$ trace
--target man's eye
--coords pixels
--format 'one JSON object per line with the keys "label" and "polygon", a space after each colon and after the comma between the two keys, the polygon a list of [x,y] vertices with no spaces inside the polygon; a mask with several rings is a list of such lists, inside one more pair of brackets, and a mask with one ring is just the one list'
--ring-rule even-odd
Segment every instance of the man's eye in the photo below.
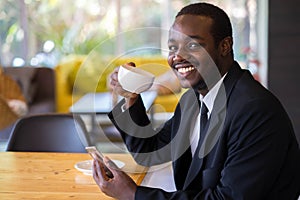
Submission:
{"label": "man's eye", "polygon": [[188,43],[187,47],[189,48],[187,49],[194,50],[198,49],[202,47],[199,43],[191,42],[193,43]]}
{"label": "man's eye", "polygon": [[177,47],[173,45],[172,45],[168,47],[170,52],[175,52],[177,49]]}

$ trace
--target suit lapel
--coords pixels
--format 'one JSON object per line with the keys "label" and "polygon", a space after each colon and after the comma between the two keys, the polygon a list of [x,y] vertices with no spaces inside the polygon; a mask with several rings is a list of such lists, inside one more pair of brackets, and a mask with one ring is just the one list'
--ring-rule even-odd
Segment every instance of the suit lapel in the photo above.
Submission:
{"label": "suit lapel", "polygon": [[175,141],[173,140],[174,144],[172,147],[172,159],[176,161],[173,163],[173,167],[175,176],[174,176],[176,187],[178,190],[182,189],[189,169],[192,157],[191,152],[190,145],[189,134],[192,133],[194,127],[194,123],[190,123],[195,121],[199,112],[198,98],[195,94],[193,90],[189,90],[190,93],[187,98],[182,101],[181,105],[186,107],[181,107],[180,109],[182,112],[180,117],[181,117]]}
{"label": "suit lapel", "polygon": [[[172,142],[174,142],[173,148],[172,151],[173,160],[175,160],[181,156],[190,146],[189,136],[192,132],[194,127],[194,123],[190,123],[195,121],[199,112],[199,106],[196,95],[194,94],[190,94],[193,95],[186,99],[189,102],[183,102],[181,105],[186,107],[181,107],[180,109],[182,112],[180,117],[181,117],[179,126],[175,137],[173,137]],[[190,92],[194,93],[193,91]]]}

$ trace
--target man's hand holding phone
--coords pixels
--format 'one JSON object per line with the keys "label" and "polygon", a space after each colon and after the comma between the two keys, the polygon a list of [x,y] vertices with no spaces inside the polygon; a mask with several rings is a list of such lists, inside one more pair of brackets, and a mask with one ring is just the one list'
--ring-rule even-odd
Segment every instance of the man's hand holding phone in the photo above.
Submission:
{"label": "man's hand holding phone", "polygon": [[88,146],[90,147],[86,147],[87,152],[88,152],[95,161],[99,161],[99,162],[104,165],[103,166],[105,173],[108,179],[109,178],[113,178],[113,174],[112,173],[107,167],[104,162],[104,158],[103,154],[99,151],[98,150],[95,146]]}
{"label": "man's hand holding phone", "polygon": [[101,152],[98,151],[96,147],[86,147],[86,149],[92,157],[94,159],[92,171],[93,171],[93,177],[95,181],[103,193],[116,199],[134,199],[135,193],[137,186],[135,182],[124,172],[117,167],[114,162],[109,159],[108,157],[104,157]]}

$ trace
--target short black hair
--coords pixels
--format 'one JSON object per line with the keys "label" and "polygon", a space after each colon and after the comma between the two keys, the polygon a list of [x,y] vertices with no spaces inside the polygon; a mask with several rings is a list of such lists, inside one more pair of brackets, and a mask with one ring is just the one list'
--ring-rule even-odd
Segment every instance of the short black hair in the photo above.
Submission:
{"label": "short black hair", "polygon": [[229,36],[232,37],[232,28],[230,20],[227,14],[220,8],[214,5],[206,3],[195,3],[186,6],[180,10],[176,16],[176,19],[178,16],[185,15],[198,15],[210,17],[213,21],[213,23],[210,31],[215,41],[215,45],[218,46],[218,45],[224,38]]}

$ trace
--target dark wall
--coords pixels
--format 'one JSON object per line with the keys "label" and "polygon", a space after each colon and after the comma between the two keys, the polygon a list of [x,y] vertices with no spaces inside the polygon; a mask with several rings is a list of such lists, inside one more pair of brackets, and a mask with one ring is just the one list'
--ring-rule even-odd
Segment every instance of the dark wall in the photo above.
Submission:
{"label": "dark wall", "polygon": [[268,52],[269,56],[268,63],[269,63],[268,70],[268,88],[280,99],[292,120],[299,143],[300,141],[300,0],[269,0],[269,45]]}

